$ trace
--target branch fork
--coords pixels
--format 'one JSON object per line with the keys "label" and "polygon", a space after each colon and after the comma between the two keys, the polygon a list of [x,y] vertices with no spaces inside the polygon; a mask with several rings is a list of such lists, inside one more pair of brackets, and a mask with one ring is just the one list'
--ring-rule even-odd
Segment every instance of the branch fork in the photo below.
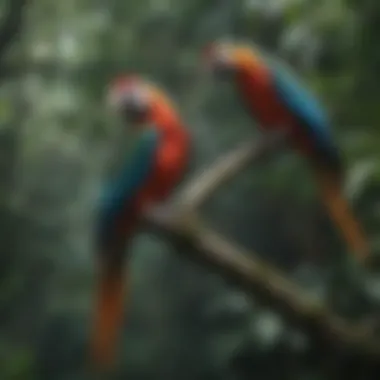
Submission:
{"label": "branch fork", "polygon": [[235,284],[253,296],[268,304],[290,322],[302,327],[310,336],[328,343],[337,347],[348,347],[356,353],[363,354],[380,359],[380,344],[368,331],[365,326],[350,324],[339,317],[332,314],[323,303],[312,301],[299,287],[251,252],[247,252],[225,239],[216,232],[206,226],[199,214],[199,208],[212,194],[215,190],[229,180],[241,170],[272,152],[276,151],[286,143],[286,134],[276,134],[258,141],[249,141],[244,143],[193,178],[172,203],[147,215],[146,219],[149,225],[170,238],[179,241],[179,246],[184,242],[193,249],[178,250],[178,253],[186,256],[221,273],[225,279]]}

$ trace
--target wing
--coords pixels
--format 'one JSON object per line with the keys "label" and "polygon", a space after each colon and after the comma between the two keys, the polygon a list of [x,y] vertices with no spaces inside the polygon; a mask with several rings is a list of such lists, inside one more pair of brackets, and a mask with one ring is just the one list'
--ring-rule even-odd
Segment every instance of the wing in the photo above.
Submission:
{"label": "wing", "polygon": [[273,83],[278,96],[285,105],[300,122],[300,125],[307,129],[309,136],[316,142],[318,147],[330,149],[334,147],[334,141],[331,132],[328,118],[324,111],[312,94],[304,88],[290,70],[276,62],[269,62],[273,78]]}
{"label": "wing", "polygon": [[141,136],[138,142],[135,150],[131,156],[127,160],[123,166],[118,176],[107,184],[100,203],[99,218],[99,234],[102,236],[106,235],[109,230],[112,226],[120,211],[123,210],[128,203],[131,203],[140,190],[144,185],[149,177],[154,165],[155,155],[159,141],[159,133],[155,130],[150,129]]}

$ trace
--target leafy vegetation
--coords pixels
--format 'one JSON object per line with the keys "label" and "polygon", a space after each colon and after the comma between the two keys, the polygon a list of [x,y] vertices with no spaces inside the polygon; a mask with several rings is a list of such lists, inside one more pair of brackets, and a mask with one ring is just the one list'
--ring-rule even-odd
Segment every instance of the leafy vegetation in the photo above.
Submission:
{"label": "leafy vegetation", "polygon": [[[198,76],[197,57],[201,45],[217,37],[230,36],[242,37],[260,44],[291,64],[324,102],[333,119],[337,138],[347,160],[347,191],[369,235],[375,254],[379,251],[380,129],[379,51],[378,46],[380,3],[376,0],[238,0],[180,0],[70,0],[60,1],[34,0],[27,3],[21,33],[2,59],[0,98],[0,226],[2,246],[0,258],[0,379],[81,380],[93,292],[92,221],[101,179],[105,176],[107,151],[115,148],[118,126],[104,106],[104,89],[114,74],[129,70],[137,71],[161,83],[173,96],[195,140],[194,169],[208,164],[248,136],[255,136],[255,129],[230,88],[214,90]],[[147,379],[308,379],[347,378],[347,362],[329,362],[315,343],[270,311],[270,305],[262,306],[225,284],[221,278],[176,256],[170,246],[157,237],[143,234],[136,239],[133,263],[133,313],[126,321],[118,378]],[[232,183],[219,191],[204,209],[204,213],[217,229],[256,252],[303,286],[310,296],[326,300],[336,312],[350,319],[371,321],[378,310],[380,295],[380,280],[378,275],[360,270],[346,261],[346,250],[317,200],[314,184],[304,162],[288,152],[243,173]],[[3,0],[0,4],[3,16],[10,2]],[[370,379],[364,372],[354,379]]]}

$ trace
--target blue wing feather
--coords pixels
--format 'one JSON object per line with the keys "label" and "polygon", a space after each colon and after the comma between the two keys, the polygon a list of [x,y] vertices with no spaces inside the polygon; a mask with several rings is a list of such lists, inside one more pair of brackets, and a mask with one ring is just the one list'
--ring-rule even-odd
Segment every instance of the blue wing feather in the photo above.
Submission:
{"label": "blue wing feather", "polygon": [[279,97],[293,114],[300,122],[300,126],[306,129],[306,131],[316,144],[316,147],[324,151],[332,153],[336,150],[331,132],[328,118],[323,109],[310,92],[305,89],[288,69],[278,63],[272,62],[270,64],[273,79],[273,83]]}
{"label": "blue wing feather", "polygon": [[120,212],[125,209],[128,203],[132,202],[139,191],[144,185],[152,171],[156,152],[159,141],[159,133],[155,130],[149,130],[142,135],[134,152],[130,158],[125,163],[122,168],[118,177],[108,183],[105,187],[102,198],[100,202],[99,217],[99,228],[98,232],[104,239],[108,234]]}

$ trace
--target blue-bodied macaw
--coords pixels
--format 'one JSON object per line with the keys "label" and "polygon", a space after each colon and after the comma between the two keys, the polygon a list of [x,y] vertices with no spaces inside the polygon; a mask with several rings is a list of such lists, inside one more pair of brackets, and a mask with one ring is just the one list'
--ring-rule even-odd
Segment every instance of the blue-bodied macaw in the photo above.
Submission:
{"label": "blue-bodied macaw", "polygon": [[252,117],[256,119],[261,128],[265,131],[284,131],[289,137],[295,149],[308,159],[314,171],[322,197],[331,217],[339,227],[350,248],[362,259],[369,257],[369,246],[367,240],[342,191],[343,167],[339,149],[336,145],[331,132],[329,120],[323,109],[311,93],[305,89],[293,73],[278,60],[273,59],[255,47],[248,45],[229,42],[214,42],[205,47],[203,59],[207,68],[218,77],[225,78],[231,78],[236,85],[239,95]]}
{"label": "blue-bodied macaw", "polygon": [[175,109],[166,95],[152,84],[138,76],[121,76],[111,83],[109,94],[109,102],[130,126],[137,129],[140,136],[136,150],[115,179],[106,185],[106,190],[99,207],[99,214],[96,233],[99,264],[99,274],[97,300],[91,345],[91,360],[96,369],[104,369],[111,365],[114,358],[116,343],[124,315],[123,310],[126,283],[129,278],[126,273],[125,262],[129,256],[130,244],[145,211],[168,197],[185,174],[190,156],[190,137]]}

